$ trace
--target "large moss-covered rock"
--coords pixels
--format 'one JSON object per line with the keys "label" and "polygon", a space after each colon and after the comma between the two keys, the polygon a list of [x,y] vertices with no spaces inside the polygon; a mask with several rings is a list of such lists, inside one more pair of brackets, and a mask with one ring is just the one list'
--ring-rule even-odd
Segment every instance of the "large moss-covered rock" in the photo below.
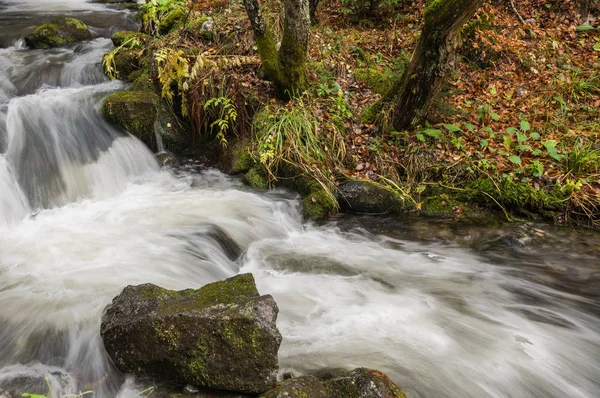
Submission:
{"label": "large moss-covered rock", "polygon": [[259,296],[252,274],[243,274],[226,280],[213,283],[196,290],[170,291],[151,284],[127,287],[113,301],[102,318],[101,333],[106,349],[115,364],[121,371],[145,375],[172,382],[237,392],[259,394],[269,390],[276,382],[278,367],[277,354],[282,338],[275,324],[278,308],[271,295]]}
{"label": "large moss-covered rock", "polygon": [[282,383],[275,388],[260,396],[259,398],[330,398],[323,384],[314,376],[301,376],[303,377],[294,378],[287,380]]}
{"label": "large moss-covered rock", "polygon": [[30,48],[37,49],[43,49],[64,46],[68,44],[86,40],[91,40],[92,36],[87,26],[80,20],[73,18],[57,18],[48,23],[41,25],[30,34],[25,37],[25,42]]}
{"label": "large moss-covered rock", "polygon": [[105,100],[103,106],[103,112],[106,119],[110,122],[120,126],[137,137],[151,149],[157,151],[157,145],[154,126],[158,113],[157,109],[159,100],[158,95],[152,92],[144,91],[127,91],[111,94]]}
{"label": "large moss-covered rock", "polygon": [[342,372],[332,375],[327,379],[323,381],[325,387],[330,398],[407,398],[402,390],[391,381],[387,375],[380,371],[364,368],[358,368],[354,370]]}
{"label": "large moss-covered rock", "polygon": [[411,203],[406,200],[401,196],[390,189],[376,183],[367,181],[351,181],[340,187],[337,197],[340,207],[343,212],[354,213],[374,213],[378,214],[385,213],[398,213],[412,209]]}

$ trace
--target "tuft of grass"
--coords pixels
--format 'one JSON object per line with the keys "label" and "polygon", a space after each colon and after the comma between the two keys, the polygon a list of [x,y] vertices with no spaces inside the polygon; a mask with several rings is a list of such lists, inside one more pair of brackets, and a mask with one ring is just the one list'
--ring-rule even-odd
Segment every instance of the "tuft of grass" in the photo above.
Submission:
{"label": "tuft of grass", "polygon": [[299,98],[291,101],[286,106],[276,105],[269,105],[255,115],[253,124],[257,145],[255,155],[259,161],[266,169],[270,183],[277,181],[277,176],[282,175],[283,168],[297,170],[306,176],[316,181],[324,190],[329,197],[333,199],[336,187],[335,183],[337,171],[342,170],[346,152],[343,129],[338,124],[325,121],[320,118],[310,104]]}
{"label": "tuft of grass", "polygon": [[595,149],[591,143],[585,143],[579,140],[571,147],[568,154],[564,159],[564,167],[568,174],[578,175],[587,174],[597,175],[600,170],[600,149]]}

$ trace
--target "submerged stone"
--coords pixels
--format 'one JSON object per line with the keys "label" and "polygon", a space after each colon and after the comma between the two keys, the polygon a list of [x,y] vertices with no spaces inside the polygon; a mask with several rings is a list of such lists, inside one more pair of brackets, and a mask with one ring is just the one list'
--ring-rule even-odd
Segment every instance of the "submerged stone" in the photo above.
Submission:
{"label": "submerged stone", "polygon": [[390,378],[384,373],[376,370],[364,368],[358,368],[351,371],[345,371],[332,375],[327,379],[322,381],[330,398],[407,398],[402,390],[390,380]]}
{"label": "submerged stone", "polygon": [[338,194],[338,202],[342,211],[350,213],[373,213],[377,214],[388,213],[397,213],[410,210],[412,207],[409,202],[399,195],[388,188],[376,183],[367,181],[351,181],[340,187]]}
{"label": "submerged stone", "polygon": [[56,18],[48,23],[41,25],[25,38],[26,45],[33,49],[44,49],[64,46],[68,44],[86,40],[91,40],[92,36],[87,26],[81,21],[76,18]]}
{"label": "submerged stone", "polygon": [[215,389],[253,394],[263,393],[275,385],[278,369],[277,354],[282,338],[275,324],[278,308],[271,295],[259,296],[252,274],[243,274],[226,280],[212,283],[196,290],[171,291],[149,284],[127,287],[115,298],[102,317],[101,334],[107,351],[115,364],[121,371],[154,377],[161,380]]}
{"label": "submerged stone", "polygon": [[275,388],[260,396],[259,398],[330,398],[323,384],[314,376],[301,376],[303,377],[292,378],[283,382]]}

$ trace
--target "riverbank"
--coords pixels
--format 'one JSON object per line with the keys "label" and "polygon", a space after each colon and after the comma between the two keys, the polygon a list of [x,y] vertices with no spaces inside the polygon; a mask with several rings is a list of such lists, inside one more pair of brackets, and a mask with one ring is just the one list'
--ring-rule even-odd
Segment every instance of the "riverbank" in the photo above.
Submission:
{"label": "riverbank", "polygon": [[[378,102],[402,75],[419,34],[422,6],[419,2],[390,9],[383,8],[356,24],[351,12],[341,12],[328,2],[320,6],[319,23],[312,31],[309,52],[310,89],[301,97],[287,103],[277,102],[271,84],[264,80],[247,16],[241,4],[220,3],[213,8],[198,6],[191,12],[182,3],[172,2],[169,9],[151,11],[147,6],[139,17],[147,36],[116,41],[117,50],[107,64],[109,75],[132,81],[134,91],[154,90],[174,106],[186,135],[186,144],[166,144],[166,150],[207,153],[223,170],[246,174],[245,181],[258,188],[282,185],[292,186],[306,196],[305,215],[315,220],[339,211],[340,186],[355,179],[380,184],[406,205],[388,207],[390,211],[410,211],[446,217],[477,217],[494,212],[509,219],[544,218],[560,224],[577,224],[597,229],[600,224],[599,148],[598,144],[600,91],[598,39],[594,25],[580,25],[578,11],[572,4],[538,7],[532,2],[521,3],[519,15],[502,5],[486,5],[463,30],[463,44],[457,68],[439,98],[426,126],[410,131],[396,132],[389,125],[387,107]],[[153,147],[153,121],[149,120],[137,134]],[[162,123],[166,139],[176,123],[165,118]],[[133,120],[120,123],[136,134]],[[271,23],[278,27],[275,14]]]}

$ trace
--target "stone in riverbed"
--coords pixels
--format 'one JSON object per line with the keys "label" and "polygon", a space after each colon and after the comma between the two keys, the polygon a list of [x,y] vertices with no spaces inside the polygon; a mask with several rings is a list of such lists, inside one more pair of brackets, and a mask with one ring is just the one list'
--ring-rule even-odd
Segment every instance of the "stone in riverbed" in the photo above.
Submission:
{"label": "stone in riverbed", "polygon": [[334,374],[322,381],[329,395],[329,398],[407,398],[402,390],[391,381],[387,375],[382,372],[376,370],[364,368],[358,368],[351,371],[345,371]]}
{"label": "stone in riverbed", "polygon": [[58,18],[40,26],[32,33],[25,37],[25,41],[28,47],[35,49],[44,49],[64,46],[68,44],[92,39],[92,36],[87,26],[81,21],[76,18]]}
{"label": "stone in riverbed", "polygon": [[107,351],[115,364],[121,371],[154,377],[161,380],[210,388],[253,394],[263,393],[275,384],[278,370],[277,353],[281,340],[281,336],[275,325],[278,308],[271,295],[259,296],[252,274],[244,274],[222,281],[213,283],[196,290],[170,291],[151,284],[127,287],[113,301],[102,317],[101,334]]}
{"label": "stone in riverbed", "polygon": [[339,188],[338,197],[339,206],[342,211],[350,213],[373,213],[377,214],[386,213],[397,213],[410,210],[413,206],[407,200],[388,188],[374,182],[362,181],[352,181],[347,183]]}
{"label": "stone in riverbed", "polygon": [[260,396],[259,398],[330,398],[323,384],[314,376],[303,376],[301,377],[293,378],[285,381],[275,388]]}

